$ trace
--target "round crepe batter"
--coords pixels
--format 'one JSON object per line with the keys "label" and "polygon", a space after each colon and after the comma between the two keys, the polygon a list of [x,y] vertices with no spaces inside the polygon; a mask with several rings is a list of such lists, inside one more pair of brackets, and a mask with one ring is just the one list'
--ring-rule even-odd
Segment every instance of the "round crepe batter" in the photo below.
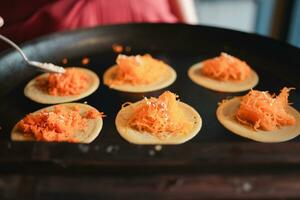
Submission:
{"label": "round crepe batter", "polygon": [[290,106],[288,108],[288,112],[295,117],[296,121],[295,125],[287,125],[272,131],[254,130],[253,128],[246,125],[242,124],[236,120],[235,115],[240,105],[241,97],[236,97],[221,104],[217,109],[216,115],[219,121],[225,128],[238,135],[247,138],[257,141],[262,142],[268,142],[270,143],[287,141],[292,139],[296,137],[300,134],[300,114],[297,110]]}
{"label": "round crepe batter", "polygon": [[246,79],[243,81],[220,81],[206,76],[201,73],[201,68],[205,65],[201,62],[191,66],[188,71],[188,75],[192,81],[199,85],[212,90],[222,92],[240,92],[248,90],[254,88],[257,84],[259,80],[259,78],[255,71],[251,70],[250,76]]}
{"label": "round crepe batter", "polygon": [[[101,117],[99,116],[98,116],[94,119],[87,119],[87,126],[85,130],[78,130],[74,135],[74,139],[75,139],[80,142],[77,143],[91,143],[99,134],[101,130],[103,125],[103,121]],[[19,130],[18,130],[17,126],[18,122],[14,127],[11,132],[11,139],[14,141],[35,141],[35,138],[32,136],[24,136],[23,132]],[[94,107],[85,104],[75,103],[69,103],[65,104],[60,104],[60,106],[63,106],[70,109],[70,110],[76,106],[80,108],[80,112],[79,110],[80,115],[84,114],[88,111],[92,109],[98,112]],[[55,106],[51,106],[39,110],[34,112],[33,114],[35,114],[42,111],[43,110],[53,110]]]}
{"label": "round crepe batter", "polygon": [[100,81],[97,75],[92,71],[85,68],[73,67],[71,68],[76,69],[82,71],[87,74],[90,78],[90,82],[88,88],[80,94],[76,95],[60,96],[56,96],[50,95],[45,91],[39,88],[36,83],[36,79],[38,78],[42,78],[48,76],[49,73],[44,73],[33,79],[28,83],[24,89],[24,92],[25,96],[34,101],[39,103],[48,104],[52,104],[69,102],[81,99],[86,97],[92,94],[99,87]]}
{"label": "round crepe batter", "polygon": [[[109,85],[110,88],[112,88],[116,90],[127,92],[137,92],[135,93],[142,92],[148,92],[157,90],[168,87],[169,86],[175,81],[177,76],[175,71],[172,67],[168,66],[167,69],[165,76],[161,76],[155,81],[151,83],[147,84],[133,85],[129,83],[119,84],[113,85]],[[104,84],[108,85],[109,80],[113,79],[115,72],[117,68],[116,64],[105,71],[103,78]]]}
{"label": "round crepe batter", "polygon": [[160,139],[146,132],[139,132],[128,125],[128,120],[133,113],[134,110],[138,104],[142,102],[142,100],[122,108],[117,115],[115,122],[116,127],[120,135],[126,140],[131,143],[138,144],[180,144],[186,142],[196,136],[200,130],[202,125],[202,120],[200,116],[196,110],[190,106],[182,102],[178,102],[186,117],[187,121],[192,122],[192,127],[188,133],[183,133],[176,136],[171,136],[164,139]]}

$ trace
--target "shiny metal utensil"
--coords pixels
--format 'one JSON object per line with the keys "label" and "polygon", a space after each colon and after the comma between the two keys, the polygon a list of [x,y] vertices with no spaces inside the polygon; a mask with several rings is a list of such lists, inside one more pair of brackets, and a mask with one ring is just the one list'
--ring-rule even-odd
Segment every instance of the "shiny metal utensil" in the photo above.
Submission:
{"label": "shiny metal utensil", "polygon": [[30,61],[21,49],[12,41],[4,36],[0,34],[0,39],[4,41],[14,47],[21,55],[26,62],[30,65],[38,68],[43,70],[43,71],[59,73],[64,73],[65,71],[65,69],[63,67],[55,65],[51,63],[44,63],[36,61]]}
{"label": "shiny metal utensil", "polygon": [[4,23],[4,21],[2,17],[0,15],[0,27],[2,27]]}

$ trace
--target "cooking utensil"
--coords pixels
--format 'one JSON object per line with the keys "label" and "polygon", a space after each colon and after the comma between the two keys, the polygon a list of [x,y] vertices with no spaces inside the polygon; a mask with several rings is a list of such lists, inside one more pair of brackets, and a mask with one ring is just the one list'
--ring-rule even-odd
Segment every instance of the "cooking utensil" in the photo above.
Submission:
{"label": "cooking utensil", "polygon": [[28,59],[28,58],[19,46],[12,41],[6,37],[0,34],[0,39],[4,41],[9,44],[16,49],[28,65],[30,65],[38,68],[44,71],[51,72],[60,73],[64,73],[65,71],[65,69],[63,67],[55,65],[51,63],[44,63],[36,61],[32,61]]}

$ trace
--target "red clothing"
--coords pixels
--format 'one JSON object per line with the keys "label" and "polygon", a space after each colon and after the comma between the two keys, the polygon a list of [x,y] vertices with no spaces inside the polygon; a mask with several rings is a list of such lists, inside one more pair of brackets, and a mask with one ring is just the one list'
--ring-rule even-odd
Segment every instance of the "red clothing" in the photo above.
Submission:
{"label": "red clothing", "polygon": [[53,32],[74,29],[82,27],[90,27],[98,25],[127,23],[130,22],[160,22],[173,23],[178,21],[177,17],[172,12],[168,0],[32,0],[28,1],[20,0],[7,0],[1,2],[0,11],[0,16],[2,16],[5,22],[3,27],[0,29],[0,33],[8,37],[17,43],[24,41],[46,34]]}

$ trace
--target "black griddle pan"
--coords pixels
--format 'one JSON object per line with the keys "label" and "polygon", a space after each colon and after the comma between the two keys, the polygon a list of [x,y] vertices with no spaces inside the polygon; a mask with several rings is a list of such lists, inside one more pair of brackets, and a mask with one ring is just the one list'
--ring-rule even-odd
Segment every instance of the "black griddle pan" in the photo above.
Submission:
{"label": "black griddle pan", "polygon": [[[208,172],[214,170],[229,171],[235,169],[236,174],[242,170],[259,169],[276,169],[280,166],[292,170],[297,168],[300,163],[300,148],[299,137],[291,141],[277,144],[265,144],[252,141],[235,135],[228,131],[218,122],[215,114],[218,102],[229,96],[242,95],[246,93],[225,93],[208,90],[193,83],[187,76],[187,70],[193,64],[208,58],[217,56],[222,52],[226,52],[246,61],[259,75],[260,81],[256,89],[277,92],[285,86],[297,88],[291,92],[290,99],[296,109],[300,110],[300,50],[287,44],[257,35],[211,27],[176,24],[131,24],[125,25],[105,26],[53,34],[25,43],[22,47],[30,59],[35,60],[60,64],[63,58],[68,58],[69,62],[66,66],[82,66],[81,59],[87,57],[91,60],[87,67],[99,75],[101,82],[99,89],[90,96],[77,102],[86,102],[107,114],[102,131],[96,140],[89,145],[61,143],[27,142],[14,142],[10,140],[10,131],[15,124],[28,113],[35,111],[46,106],[32,101],[26,98],[23,93],[24,85],[40,72],[26,65],[16,51],[10,50],[3,52],[0,57],[0,138],[0,173],[41,174],[60,173],[64,174],[81,173],[116,173],[121,174],[146,173],[185,173]],[[114,124],[114,120],[118,111],[124,102],[134,102],[146,97],[159,95],[165,90],[169,90],[178,94],[181,100],[194,107],[201,114],[203,121],[203,127],[197,136],[185,144],[170,146],[163,146],[161,151],[156,151],[153,145],[133,145],[122,139],[117,132]],[[116,53],[111,49],[114,43],[131,47],[131,51],[123,53],[130,55],[149,53],[155,57],[164,61],[173,67],[176,71],[178,76],[176,82],[167,88],[158,91],[145,93],[129,93],[112,90],[102,84],[102,77],[105,70],[115,63]]]}

